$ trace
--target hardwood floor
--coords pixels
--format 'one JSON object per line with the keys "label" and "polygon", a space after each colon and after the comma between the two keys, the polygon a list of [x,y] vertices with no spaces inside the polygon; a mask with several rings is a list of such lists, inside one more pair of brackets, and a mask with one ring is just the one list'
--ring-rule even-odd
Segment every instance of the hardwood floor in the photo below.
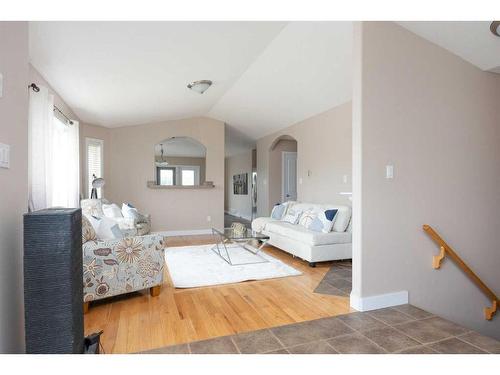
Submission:
{"label": "hardwood floor", "polygon": [[[298,276],[209,287],[186,289],[177,289],[173,287],[167,270],[160,295],[152,298],[148,290],[142,291],[94,302],[85,316],[85,334],[103,330],[102,343],[106,353],[133,353],[176,344],[255,330],[348,313],[350,310],[348,297],[318,294],[313,291],[330,267],[332,263],[321,263],[315,268],[309,267],[307,263],[271,246],[267,246],[264,251],[299,270],[304,274]],[[180,236],[168,238],[167,247],[213,243],[213,236]]]}

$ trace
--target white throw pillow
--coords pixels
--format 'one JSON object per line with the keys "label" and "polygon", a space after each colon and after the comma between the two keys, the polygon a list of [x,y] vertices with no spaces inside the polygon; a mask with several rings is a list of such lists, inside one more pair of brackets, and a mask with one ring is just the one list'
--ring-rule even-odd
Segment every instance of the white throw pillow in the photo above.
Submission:
{"label": "white throw pillow", "polygon": [[114,204],[104,204],[102,205],[102,209],[104,213],[104,216],[110,218],[123,218],[122,212],[119,207],[119,206],[113,203]]}
{"label": "white throw pillow", "polygon": [[119,239],[124,237],[123,233],[119,227],[115,220],[105,217],[101,218],[94,216],[86,216],[94,229],[96,236],[98,240]]}
{"label": "white throw pillow", "polygon": [[318,214],[312,210],[306,210],[308,211],[304,211],[300,217],[299,221],[299,225],[304,226],[302,227],[308,228],[311,224],[316,218]]}
{"label": "white throw pillow", "polygon": [[133,206],[128,203],[123,203],[122,206],[122,214],[124,218],[128,218],[137,219],[139,218],[139,214],[137,209]]}
{"label": "white throw pillow", "polygon": [[285,215],[282,220],[283,221],[287,222],[294,225],[298,223],[301,215],[302,213],[302,211],[295,210],[292,208],[290,208]]}
{"label": "white throw pillow", "polygon": [[289,202],[285,202],[283,203],[279,203],[274,206],[271,213],[271,216],[273,219],[280,220],[283,218],[286,213],[287,209],[289,205]]}
{"label": "white throw pillow", "polygon": [[351,207],[347,206],[339,206],[335,207],[327,208],[330,209],[338,209],[338,211],[334,221],[333,230],[333,231],[338,232],[345,232],[348,226],[351,219],[351,215],[352,211]]}
{"label": "white throw pillow", "polygon": [[327,233],[331,232],[337,215],[338,211],[337,209],[330,209],[328,210],[320,210],[314,218],[310,222],[307,228],[313,231]]}

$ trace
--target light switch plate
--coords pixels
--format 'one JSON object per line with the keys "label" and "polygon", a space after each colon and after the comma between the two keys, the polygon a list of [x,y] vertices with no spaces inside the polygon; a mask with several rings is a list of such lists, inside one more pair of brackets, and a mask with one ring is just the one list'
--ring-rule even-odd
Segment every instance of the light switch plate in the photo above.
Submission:
{"label": "light switch plate", "polygon": [[10,146],[6,144],[0,143],[0,168],[10,168]]}
{"label": "light switch plate", "polygon": [[4,97],[3,96],[3,76],[0,72],[0,98]]}
{"label": "light switch plate", "polygon": [[386,179],[393,179],[394,177],[394,166],[392,165],[386,165]]}

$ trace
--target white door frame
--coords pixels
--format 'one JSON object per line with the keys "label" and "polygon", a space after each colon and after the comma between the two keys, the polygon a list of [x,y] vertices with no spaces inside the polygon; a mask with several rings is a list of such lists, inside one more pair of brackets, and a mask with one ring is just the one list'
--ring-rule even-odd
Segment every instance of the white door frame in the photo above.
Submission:
{"label": "white door frame", "polygon": [[[291,154],[297,155],[296,156],[296,180],[298,175],[297,172],[297,167],[298,155],[297,151],[282,151],[282,168],[281,175],[282,173],[281,188],[281,198],[282,202],[285,202],[285,163],[286,155]],[[297,181],[296,183],[296,189],[297,187]]]}

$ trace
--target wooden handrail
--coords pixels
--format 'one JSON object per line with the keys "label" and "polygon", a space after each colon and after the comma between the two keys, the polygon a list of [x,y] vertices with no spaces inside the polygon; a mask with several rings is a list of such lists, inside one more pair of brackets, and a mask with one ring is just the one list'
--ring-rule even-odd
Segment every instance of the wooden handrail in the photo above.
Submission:
{"label": "wooden handrail", "polygon": [[496,313],[499,302],[500,301],[493,291],[486,286],[486,285],[455,252],[439,235],[430,225],[423,225],[423,229],[440,247],[440,254],[433,257],[433,268],[438,269],[440,268],[442,260],[444,259],[445,255],[449,255],[466,274],[471,280],[475,282],[488,298],[492,300],[492,306],[484,308],[485,319],[491,320],[494,314]]}

